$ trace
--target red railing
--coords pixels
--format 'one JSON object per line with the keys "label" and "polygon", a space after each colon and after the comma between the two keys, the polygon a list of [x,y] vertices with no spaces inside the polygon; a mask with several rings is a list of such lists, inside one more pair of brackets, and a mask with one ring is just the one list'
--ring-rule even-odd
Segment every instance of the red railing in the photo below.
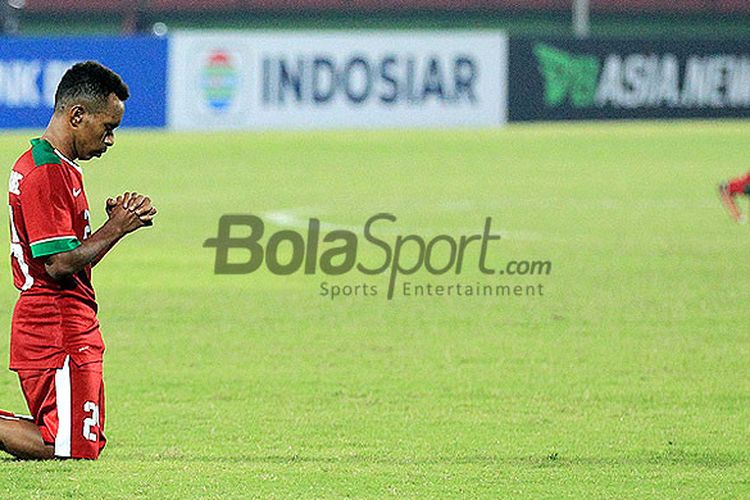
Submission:
{"label": "red railing", "polygon": [[[307,10],[353,12],[427,10],[447,11],[468,10],[494,11],[513,10],[551,10],[562,11],[571,9],[572,0],[202,0],[100,0],[85,2],[78,0],[26,0],[26,10],[33,12],[102,12],[123,13],[138,10],[149,12],[177,12],[274,10],[283,11]],[[625,12],[630,13],[662,11],[667,12],[702,13],[750,13],[750,0],[590,0],[593,12]]]}

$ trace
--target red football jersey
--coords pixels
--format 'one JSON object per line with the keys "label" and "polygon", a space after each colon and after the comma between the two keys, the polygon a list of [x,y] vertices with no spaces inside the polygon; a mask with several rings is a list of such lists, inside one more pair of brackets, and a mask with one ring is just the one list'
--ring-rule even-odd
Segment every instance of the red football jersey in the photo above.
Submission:
{"label": "red football jersey", "polygon": [[78,364],[100,360],[104,348],[98,328],[97,305],[91,281],[91,266],[87,265],[84,269],[62,281],[55,281],[46,272],[44,263],[50,255],[73,250],[91,234],[88,203],[83,188],[82,172],[79,166],[66,158],[43,139],[34,139],[30,150],[21,156],[14,166],[10,177],[9,188],[11,255],[14,283],[21,293],[13,314],[11,337],[11,369],[60,368],[67,353]]}

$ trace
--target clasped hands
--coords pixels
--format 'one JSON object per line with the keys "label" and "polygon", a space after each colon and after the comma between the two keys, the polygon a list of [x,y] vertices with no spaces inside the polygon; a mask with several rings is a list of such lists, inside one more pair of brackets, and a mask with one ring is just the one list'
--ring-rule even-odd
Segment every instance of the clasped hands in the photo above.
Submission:
{"label": "clasped hands", "polygon": [[108,198],[106,201],[105,210],[110,220],[118,224],[124,233],[132,232],[140,227],[149,226],[153,225],[153,220],[158,210],[153,206],[149,197],[135,192],[125,192],[124,194],[113,198]]}

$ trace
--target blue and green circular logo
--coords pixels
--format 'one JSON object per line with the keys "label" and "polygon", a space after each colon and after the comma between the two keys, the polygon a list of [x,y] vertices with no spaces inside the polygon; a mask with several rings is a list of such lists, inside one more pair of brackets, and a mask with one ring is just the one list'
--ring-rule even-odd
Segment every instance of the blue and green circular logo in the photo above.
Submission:
{"label": "blue and green circular logo", "polygon": [[220,112],[226,111],[231,105],[236,93],[238,82],[238,78],[237,71],[231,56],[227,51],[219,49],[211,51],[208,56],[204,65],[202,73],[202,85],[204,97],[210,108]]}

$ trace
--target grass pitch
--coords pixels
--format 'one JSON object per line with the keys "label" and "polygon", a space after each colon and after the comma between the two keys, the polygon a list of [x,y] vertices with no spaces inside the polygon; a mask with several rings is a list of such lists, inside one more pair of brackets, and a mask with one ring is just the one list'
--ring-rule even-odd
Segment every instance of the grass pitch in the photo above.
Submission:
{"label": "grass pitch", "polygon": [[[738,497],[750,495],[750,332],[747,327],[750,290],[749,228],[730,223],[715,194],[716,181],[748,170],[750,124],[745,121],[515,126],[493,131],[355,132],[179,135],[123,131],[108,156],[85,166],[87,191],[97,227],[103,220],[105,196],[133,189],[151,194],[160,211],[156,227],[128,236],[94,272],[107,351],[105,362],[108,446],[99,462],[25,463],[0,459],[2,497],[244,497],[248,496],[591,497]],[[381,210],[397,215],[392,234],[480,233],[487,215],[504,238],[493,248],[492,259],[549,259],[554,265],[550,276],[485,277],[472,267],[440,281],[544,283],[543,297],[480,297],[384,298],[387,276],[273,275],[263,269],[250,275],[214,276],[212,249],[201,248],[204,240],[216,236],[218,218],[225,213],[255,213],[265,218],[267,231],[301,228],[311,216],[332,227],[356,227]],[[340,285],[370,283],[381,290],[376,297],[321,298],[322,281]],[[0,408],[18,411],[26,409],[14,373],[0,375]],[[7,169],[27,145],[25,134],[0,136],[0,156]],[[7,263],[0,299],[8,326],[15,295]],[[379,259],[376,249],[362,247],[362,259]],[[437,280],[423,272],[408,278],[415,283]],[[7,360],[7,340],[0,344],[0,359]]]}

